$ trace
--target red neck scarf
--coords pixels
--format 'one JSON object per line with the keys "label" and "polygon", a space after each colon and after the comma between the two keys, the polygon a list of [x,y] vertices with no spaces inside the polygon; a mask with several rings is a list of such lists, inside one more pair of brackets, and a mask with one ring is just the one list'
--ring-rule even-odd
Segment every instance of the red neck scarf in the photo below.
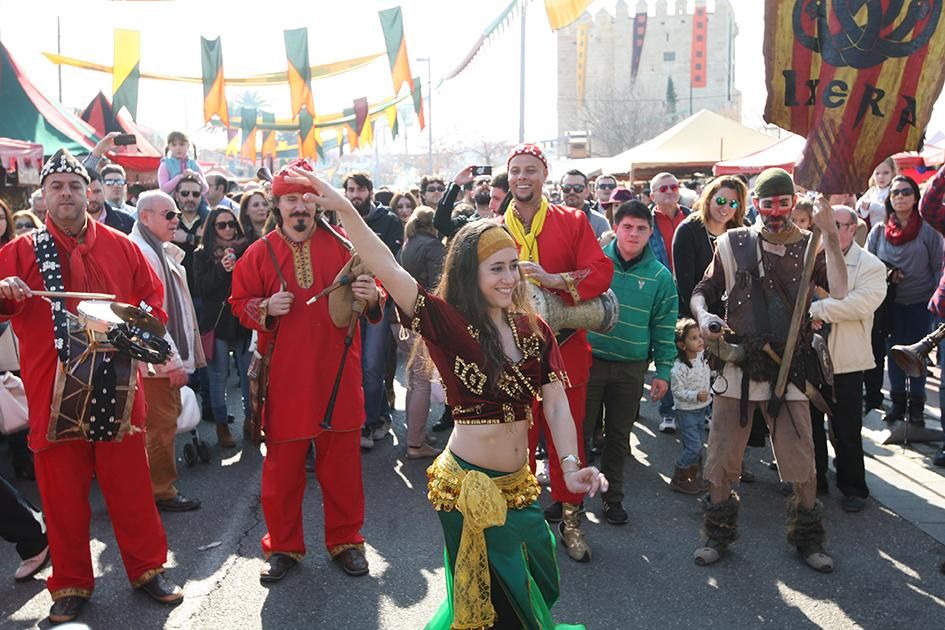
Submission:
{"label": "red neck scarf", "polygon": [[923,221],[914,207],[905,227],[900,224],[896,214],[893,212],[887,218],[884,227],[884,234],[887,241],[893,245],[901,245],[910,242],[916,238],[921,228]]}
{"label": "red neck scarf", "polygon": [[[52,221],[47,219],[46,226],[55,241],[63,270],[66,289],[70,291],[110,293],[114,291],[114,286],[108,275],[95,259],[93,252],[97,239],[98,223],[89,216],[84,231],[77,237],[67,235]],[[70,311],[75,312],[78,300],[68,300],[67,307]]]}

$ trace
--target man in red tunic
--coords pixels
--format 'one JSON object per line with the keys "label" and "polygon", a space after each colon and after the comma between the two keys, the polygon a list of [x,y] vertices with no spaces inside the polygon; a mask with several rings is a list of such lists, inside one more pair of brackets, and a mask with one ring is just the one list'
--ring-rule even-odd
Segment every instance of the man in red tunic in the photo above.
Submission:
{"label": "man in red tunic", "polygon": [[[132,586],[165,603],[180,603],[183,591],[162,576],[167,550],[166,536],[151,494],[144,435],[145,402],[138,377],[138,391],[131,413],[132,431],[119,440],[91,434],[87,439],[48,440],[54,384],[60,365],[61,340],[54,329],[53,302],[33,296],[32,290],[59,290],[115,294],[117,301],[137,305],[144,303],[163,320],[161,286],[138,248],[123,234],[88,218],[86,211],[89,177],[83,166],[65,150],[60,150],[46,163],[41,174],[41,189],[48,211],[44,229],[14,240],[0,250],[0,319],[9,319],[20,342],[22,376],[30,405],[30,446],[35,454],[35,467],[45,515],[53,572],[46,583],[54,601],[49,617],[52,623],[68,622],[77,617],[94,590],[94,578],[89,542],[91,513],[89,495],[93,474],[104,496],[126,572]],[[37,256],[44,246],[51,257],[40,266]],[[78,301],[70,299],[63,302],[66,310],[75,313]],[[43,274],[58,265],[48,287]]]}
{"label": "man in red tunic", "polygon": [[[529,279],[543,288],[559,295],[567,304],[572,305],[597,297],[609,288],[614,271],[612,262],[603,252],[586,217],[582,212],[549,203],[544,197],[542,187],[548,175],[547,161],[536,145],[525,144],[512,149],[507,162],[511,200],[502,218],[517,242],[521,261],[520,267]],[[570,557],[578,561],[590,561],[591,553],[580,526],[581,495],[569,492],[564,483],[561,464],[552,442],[548,441],[552,504],[544,513],[549,522],[562,521],[559,530]],[[566,391],[578,436],[583,435],[582,429],[585,412],[586,387],[592,358],[585,331],[577,330],[561,344],[560,348],[569,381]],[[534,469],[534,454],[540,431],[544,430],[545,420],[540,405],[535,405],[535,425],[530,432],[530,449]],[[583,460],[583,443],[579,440],[579,458]]]}
{"label": "man in red tunic", "polygon": [[[355,328],[334,406],[331,430],[322,428],[336,374],[343,356],[347,325],[337,326],[330,316],[327,297],[307,306],[306,302],[331,284],[352,256],[343,237],[316,216],[315,206],[302,198],[311,189],[287,183],[284,168],[271,183],[278,229],[250,246],[234,268],[230,304],[243,325],[258,331],[258,351],[262,356],[273,343],[268,393],[263,418],[266,445],[261,500],[268,531],[261,541],[266,562],[260,577],[262,583],[278,582],[305,554],[301,505],[306,483],[305,458],[314,440],[316,472],[322,490],[325,520],[325,543],[331,556],[349,575],[364,575],[369,571],[360,530],[365,519],[360,450],[360,430],[364,420],[364,398],[361,382],[360,336]],[[355,297],[367,301],[369,319],[379,320],[377,285],[369,275],[360,275],[351,285]],[[311,170],[301,159],[291,165]]]}

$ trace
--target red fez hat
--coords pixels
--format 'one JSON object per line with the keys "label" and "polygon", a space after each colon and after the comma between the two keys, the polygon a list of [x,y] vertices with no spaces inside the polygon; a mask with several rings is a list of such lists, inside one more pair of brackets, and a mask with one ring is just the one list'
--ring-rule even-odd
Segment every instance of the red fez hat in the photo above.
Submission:
{"label": "red fez hat", "polygon": [[282,195],[294,193],[303,194],[307,192],[313,192],[312,186],[305,184],[287,183],[286,178],[292,175],[288,170],[293,167],[303,170],[314,172],[314,169],[307,160],[300,158],[287,164],[273,177],[272,184],[272,195],[277,197]]}
{"label": "red fez hat", "polygon": [[520,155],[530,155],[541,160],[547,170],[548,166],[547,160],[539,147],[533,144],[521,144],[512,149],[507,158],[507,167],[513,158]]}

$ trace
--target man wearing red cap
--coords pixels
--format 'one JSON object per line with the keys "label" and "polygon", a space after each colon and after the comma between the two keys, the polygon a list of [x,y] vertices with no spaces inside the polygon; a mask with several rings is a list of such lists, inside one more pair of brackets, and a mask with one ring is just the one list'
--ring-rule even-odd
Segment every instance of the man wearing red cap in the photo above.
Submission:
{"label": "man wearing red cap", "polygon": [[129,581],[132,586],[167,604],[177,604],[184,598],[181,588],[162,577],[167,555],[166,536],[153,499],[145,446],[145,401],[137,381],[131,386],[139,395],[121,399],[114,384],[119,374],[134,374],[135,362],[126,363],[121,352],[99,364],[90,382],[96,387],[111,388],[115,397],[97,404],[94,395],[80,431],[61,431],[60,402],[66,390],[57,376],[65,373],[66,365],[84,367],[91,358],[79,362],[78,344],[71,340],[68,311],[76,314],[77,299],[40,299],[33,290],[113,293],[119,302],[148,306],[156,317],[163,319],[161,286],[139,249],[123,234],[97,222],[87,215],[89,177],[84,167],[67,151],[61,149],[47,161],[40,175],[41,190],[48,209],[45,227],[10,243],[0,251],[0,320],[10,320],[20,343],[22,374],[30,408],[30,447],[34,451],[37,480],[41,494],[53,571],[45,583],[54,601],[48,618],[53,624],[75,620],[92,594],[95,582],[89,543],[90,510],[89,493],[94,476],[104,497]]}
{"label": "man wearing red cap", "polygon": [[[587,219],[581,211],[550,204],[543,194],[543,185],[548,175],[547,161],[540,148],[532,144],[523,144],[513,149],[508,157],[507,166],[510,190],[509,202],[502,219],[516,240],[521,260],[520,267],[530,281],[560,296],[567,304],[572,305],[597,297],[609,288],[614,271],[612,262],[603,252]],[[580,467],[584,459],[582,440],[577,453],[558,454],[550,440],[548,442],[552,504],[545,512],[546,519],[552,522],[561,521],[559,529],[570,558],[583,562],[590,561],[591,551],[580,528],[581,495],[569,492],[564,483],[561,463],[573,460]],[[592,357],[585,331],[578,329],[560,343],[561,352],[570,382],[566,390],[577,433],[581,436],[585,410],[586,388]],[[540,431],[547,431],[540,404],[534,409],[535,425],[530,432],[530,449],[534,469],[534,454]]]}
{"label": "man wearing red cap", "polygon": [[[242,323],[258,332],[258,353],[271,352],[269,388],[262,419],[267,451],[263,467],[261,501],[268,530],[261,542],[267,562],[259,577],[264,584],[279,581],[305,554],[302,519],[302,503],[306,482],[305,460],[310,445],[314,441],[316,472],[322,490],[325,518],[325,543],[330,555],[350,575],[364,575],[369,571],[360,530],[365,516],[359,440],[365,412],[360,363],[360,336],[355,328],[337,392],[330,430],[322,428],[337,370],[343,359],[348,319],[358,315],[347,311],[344,323],[332,318],[327,297],[308,306],[307,301],[332,284],[351,258],[347,241],[318,215],[315,206],[304,197],[311,189],[286,182],[287,166],[274,177],[272,185],[277,229],[249,247],[234,268],[230,304]],[[377,286],[369,275],[360,275],[350,284],[355,298],[367,302],[367,314],[375,321],[380,317]],[[289,166],[312,170],[307,161],[299,160]]]}

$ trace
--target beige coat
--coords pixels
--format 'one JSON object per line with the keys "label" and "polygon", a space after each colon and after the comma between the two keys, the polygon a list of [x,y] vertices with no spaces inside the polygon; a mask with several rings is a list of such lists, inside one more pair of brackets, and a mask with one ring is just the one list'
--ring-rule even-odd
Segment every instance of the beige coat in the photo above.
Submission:
{"label": "beige coat", "polygon": [[[184,251],[172,243],[164,243],[164,251],[171,274],[181,296],[182,325],[190,350],[188,359],[183,362],[169,333],[164,338],[170,343],[173,351],[172,355],[163,365],[153,365],[156,377],[162,377],[174,370],[181,367],[189,374],[207,365],[200,338],[195,311],[184,268],[181,263],[184,256]],[[164,270],[157,255],[144,239],[136,223],[129,237],[139,247],[164,288],[168,280],[164,276]],[[163,307],[166,313],[168,309],[166,289]]]}
{"label": "beige coat", "polygon": [[845,256],[849,291],[844,299],[825,298],[812,303],[810,313],[812,318],[833,324],[827,341],[835,373],[840,374],[867,370],[875,367],[871,343],[871,332],[874,314],[886,296],[886,267],[878,258],[862,248],[854,242]]}

